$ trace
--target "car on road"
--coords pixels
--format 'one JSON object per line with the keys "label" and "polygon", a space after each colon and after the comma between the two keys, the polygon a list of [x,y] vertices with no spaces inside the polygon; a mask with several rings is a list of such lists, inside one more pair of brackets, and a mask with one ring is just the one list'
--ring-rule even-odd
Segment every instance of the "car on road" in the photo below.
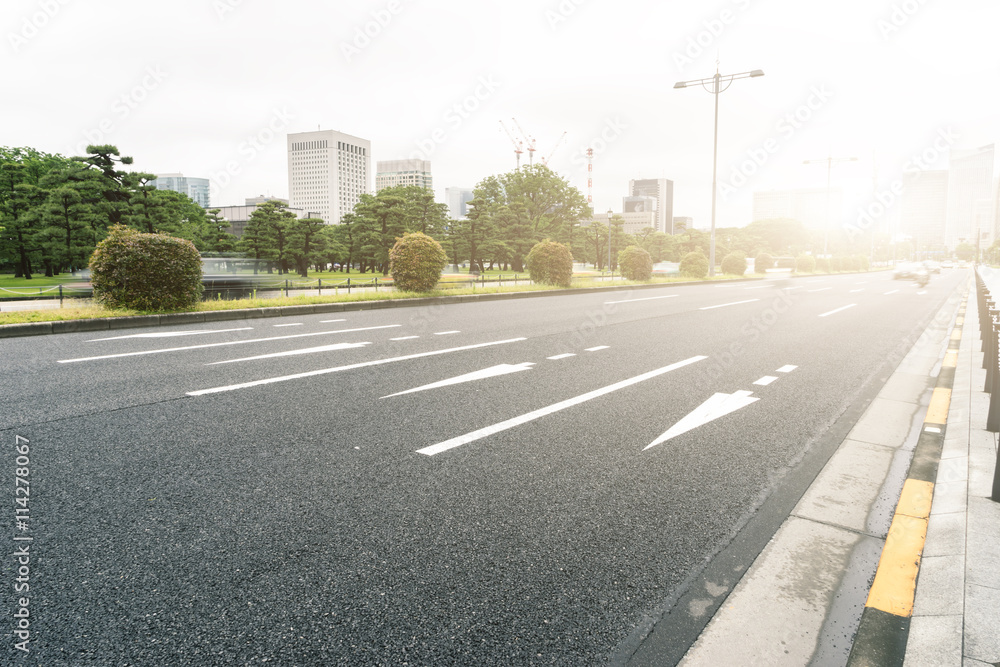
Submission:
{"label": "car on road", "polygon": [[905,263],[901,263],[897,265],[893,272],[893,278],[897,280],[902,279],[914,279],[915,275],[921,265],[911,262],[907,262]]}
{"label": "car on road", "polygon": [[948,269],[955,268],[955,264],[953,261],[949,260],[945,260],[941,262],[940,267],[943,269]]}

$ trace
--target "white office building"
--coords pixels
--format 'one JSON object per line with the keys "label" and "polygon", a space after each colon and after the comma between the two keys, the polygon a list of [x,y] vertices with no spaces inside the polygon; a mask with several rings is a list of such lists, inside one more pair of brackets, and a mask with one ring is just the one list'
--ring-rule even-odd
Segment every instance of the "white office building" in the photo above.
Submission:
{"label": "white office building", "polygon": [[899,232],[913,239],[918,249],[930,248],[945,245],[949,175],[948,170],[926,170],[904,174]]}
{"label": "white office building", "polygon": [[400,186],[415,186],[430,190],[433,190],[430,161],[415,159],[403,159],[401,160],[378,161],[376,172],[376,192],[386,188]]}
{"label": "white office building", "polygon": [[345,213],[351,212],[362,194],[370,193],[371,155],[370,141],[332,130],[287,134],[289,193],[290,206],[307,212],[312,217],[319,217],[329,224],[338,224]]}
{"label": "white office building", "polygon": [[843,209],[844,197],[843,190],[839,188],[808,188],[806,189],[759,191],[753,193],[753,221],[776,219],[792,219],[800,222],[809,229],[831,231],[842,226],[844,218]]}
{"label": "white office building", "polygon": [[945,242],[950,249],[962,243],[976,244],[977,235],[987,245],[992,242],[994,232],[993,179],[994,145],[990,144],[979,148],[966,150],[954,149],[950,151]]}
{"label": "white office building", "polygon": [[626,201],[624,213],[649,213],[648,202],[645,206],[647,210],[635,210],[636,202],[641,201],[637,198],[651,198],[654,203],[654,226],[656,230],[669,234],[673,234],[673,181],[668,179],[634,179],[629,181],[629,196],[633,203],[633,210],[628,209],[630,204]]}
{"label": "white office building", "polygon": [[210,180],[203,178],[186,177],[179,173],[160,174],[149,184],[161,190],[170,190],[184,194],[197,203],[203,208],[208,209],[210,205]]}
{"label": "white office building", "polygon": [[467,218],[468,212],[468,202],[474,198],[474,191],[470,188],[450,187],[445,189],[445,196],[450,218],[455,220],[459,220]]}

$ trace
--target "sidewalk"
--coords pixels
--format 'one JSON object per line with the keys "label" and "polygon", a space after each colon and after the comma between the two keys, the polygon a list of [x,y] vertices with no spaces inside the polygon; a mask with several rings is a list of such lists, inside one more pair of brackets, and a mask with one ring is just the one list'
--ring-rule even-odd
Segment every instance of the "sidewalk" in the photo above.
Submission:
{"label": "sidewalk", "polygon": [[995,435],[984,431],[990,395],[985,394],[974,286],[957,291],[914,345],[762,553],[679,664],[689,667],[721,665],[882,665],[984,667],[1000,663],[1000,504],[989,501],[996,458]]}
{"label": "sidewalk", "polygon": [[974,287],[969,299],[964,323],[945,442],[942,450],[919,575],[904,663],[905,667],[941,666],[986,667],[1000,663],[1000,503],[990,500],[994,471],[997,461],[997,435],[985,430],[990,395],[983,392],[985,378]]}

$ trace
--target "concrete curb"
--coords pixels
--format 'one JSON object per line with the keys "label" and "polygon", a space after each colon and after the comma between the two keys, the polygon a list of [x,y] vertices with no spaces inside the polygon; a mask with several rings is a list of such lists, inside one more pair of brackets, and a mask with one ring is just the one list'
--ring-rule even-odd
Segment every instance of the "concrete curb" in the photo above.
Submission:
{"label": "concrete curb", "polygon": [[100,318],[0,325],[0,338],[158,326],[288,316],[292,316],[404,307],[415,307],[498,300],[637,290],[682,286],[760,281],[764,278],[743,278],[726,280],[607,286],[524,292],[494,293],[400,299],[326,303],[262,308],[178,313],[107,318]]}
{"label": "concrete curb", "polygon": [[963,325],[968,301],[967,296],[960,306],[930,404],[928,408],[894,515],[848,660],[848,667],[887,666],[903,666],[910,627],[921,558],[925,544],[937,471],[944,443]]}

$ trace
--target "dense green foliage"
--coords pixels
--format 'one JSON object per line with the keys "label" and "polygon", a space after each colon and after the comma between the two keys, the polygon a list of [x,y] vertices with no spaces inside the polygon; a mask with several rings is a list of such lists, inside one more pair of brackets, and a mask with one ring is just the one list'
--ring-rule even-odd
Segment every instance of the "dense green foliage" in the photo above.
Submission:
{"label": "dense green foliage", "polygon": [[816,260],[812,255],[802,254],[796,260],[796,264],[795,271],[798,273],[814,273],[816,269]]}
{"label": "dense green foliage", "polygon": [[123,225],[113,225],[106,236],[97,246],[90,259],[91,280],[96,301],[109,308],[166,311],[191,308],[200,300],[202,292],[202,275],[200,254],[192,242],[162,234],[141,233]]}
{"label": "dense green foliage", "polygon": [[413,292],[429,292],[437,285],[447,261],[447,255],[439,243],[428,235],[418,232],[406,234],[396,241],[389,254],[391,274],[395,285],[398,289]]}
{"label": "dense green foliage", "polygon": [[532,281],[540,283],[570,287],[573,269],[573,258],[568,246],[546,239],[533,246],[527,256],[527,267]]}
{"label": "dense green foliage", "polygon": [[703,253],[698,251],[687,253],[681,260],[679,269],[682,276],[694,278],[703,278],[707,276],[709,272],[709,260]]}
{"label": "dense green foliage", "polygon": [[737,276],[744,276],[748,266],[745,256],[740,252],[734,252],[725,256],[722,261],[721,265],[722,273]]}
{"label": "dense green foliage", "polygon": [[618,260],[622,275],[629,280],[640,281],[647,281],[651,279],[653,263],[649,252],[635,245],[632,245],[627,247],[619,253]]}
{"label": "dense green foliage", "polygon": [[770,254],[762,252],[755,257],[754,264],[754,273],[764,273],[768,270],[774,267],[775,262],[773,257]]}
{"label": "dense green foliage", "polygon": [[199,250],[228,250],[235,240],[226,230],[229,224],[215,216],[211,220],[202,208],[185,195],[152,187],[153,175],[122,170],[132,164],[132,158],[120,155],[115,146],[87,146],[88,155],[69,158],[40,152],[30,148],[0,148],[0,266],[13,269],[15,276],[27,278],[42,270],[47,277],[85,267],[97,243],[107,235],[110,226],[120,224],[148,233],[161,232],[192,241]]}

